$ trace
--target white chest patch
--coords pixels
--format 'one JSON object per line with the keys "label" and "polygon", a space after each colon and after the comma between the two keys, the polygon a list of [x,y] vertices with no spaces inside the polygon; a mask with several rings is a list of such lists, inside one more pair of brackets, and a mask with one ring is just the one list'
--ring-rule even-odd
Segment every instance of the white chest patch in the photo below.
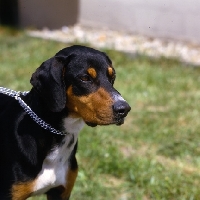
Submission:
{"label": "white chest patch", "polygon": [[60,145],[53,148],[51,152],[45,159],[42,166],[42,169],[38,175],[36,179],[33,196],[34,195],[43,194],[52,188],[61,185],[65,186],[66,184],[66,178],[68,170],[68,160],[71,153],[76,143],[78,138],[78,134],[85,124],[83,120],[79,118],[67,118],[63,120],[63,124],[67,133],[70,133],[65,136],[65,137]]}

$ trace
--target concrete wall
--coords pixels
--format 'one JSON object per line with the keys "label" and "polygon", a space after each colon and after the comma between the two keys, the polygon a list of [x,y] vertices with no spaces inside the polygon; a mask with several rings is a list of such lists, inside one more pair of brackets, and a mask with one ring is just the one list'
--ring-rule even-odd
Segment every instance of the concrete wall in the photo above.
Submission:
{"label": "concrete wall", "polygon": [[155,37],[155,36],[167,38],[171,38],[181,40],[187,40],[196,42],[200,43],[200,0],[133,0],[81,0],[80,3],[79,24],[96,27],[106,27],[115,30],[122,30],[127,31],[133,33],[137,33]]}
{"label": "concrete wall", "polygon": [[19,14],[19,25],[22,27],[30,27],[41,28],[45,27],[52,28],[59,28],[63,26],[72,25],[76,23],[78,18],[79,4],[79,0],[18,0]]}
{"label": "concrete wall", "polygon": [[113,30],[120,30],[136,34],[143,34],[148,36],[157,37],[170,38],[178,40],[186,40],[200,43],[200,0],[18,0],[19,16],[19,23],[21,27],[34,27],[39,28],[48,27],[53,29],[71,25],[78,23],[83,25],[102,28],[103,26]]}

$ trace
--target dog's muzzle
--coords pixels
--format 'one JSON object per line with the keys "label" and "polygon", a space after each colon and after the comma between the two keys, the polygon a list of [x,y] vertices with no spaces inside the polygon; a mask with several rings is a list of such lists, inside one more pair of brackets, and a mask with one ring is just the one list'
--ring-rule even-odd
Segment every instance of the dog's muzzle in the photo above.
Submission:
{"label": "dog's muzzle", "polygon": [[131,108],[128,103],[124,100],[120,100],[116,101],[113,105],[114,121],[115,121],[116,125],[120,125],[124,123],[124,119],[127,115],[128,113],[131,109]]}

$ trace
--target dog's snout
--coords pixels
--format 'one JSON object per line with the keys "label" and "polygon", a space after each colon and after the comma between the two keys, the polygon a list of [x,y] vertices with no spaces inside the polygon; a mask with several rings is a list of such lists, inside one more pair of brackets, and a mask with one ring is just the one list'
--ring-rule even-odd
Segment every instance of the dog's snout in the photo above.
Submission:
{"label": "dog's snout", "polygon": [[122,118],[126,117],[128,113],[131,109],[131,108],[127,102],[125,101],[118,101],[116,102],[115,102],[113,106],[113,110],[114,114],[121,118]]}

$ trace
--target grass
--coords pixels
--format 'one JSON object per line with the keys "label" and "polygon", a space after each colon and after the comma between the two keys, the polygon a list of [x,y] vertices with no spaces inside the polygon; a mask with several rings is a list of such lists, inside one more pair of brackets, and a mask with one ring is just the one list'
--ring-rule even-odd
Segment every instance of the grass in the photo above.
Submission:
{"label": "grass", "polygon": [[[77,156],[79,164],[79,174],[72,194],[71,199],[82,200],[114,200],[196,200],[200,199],[200,125],[199,121],[200,111],[200,68],[190,66],[186,66],[174,60],[169,60],[164,58],[156,59],[152,59],[142,56],[138,56],[134,58],[119,52],[103,49],[112,58],[117,74],[117,78],[115,86],[130,104],[132,109],[126,120],[125,124],[119,127],[115,126],[111,126],[92,128],[86,126],[81,133],[79,139],[79,148]],[[29,83],[30,76],[34,71],[42,62],[51,57],[59,50],[67,45],[65,44],[28,37],[22,32],[0,27],[0,86],[6,87],[18,90],[28,90],[32,87]],[[44,200],[44,197],[34,197],[29,200]]]}

